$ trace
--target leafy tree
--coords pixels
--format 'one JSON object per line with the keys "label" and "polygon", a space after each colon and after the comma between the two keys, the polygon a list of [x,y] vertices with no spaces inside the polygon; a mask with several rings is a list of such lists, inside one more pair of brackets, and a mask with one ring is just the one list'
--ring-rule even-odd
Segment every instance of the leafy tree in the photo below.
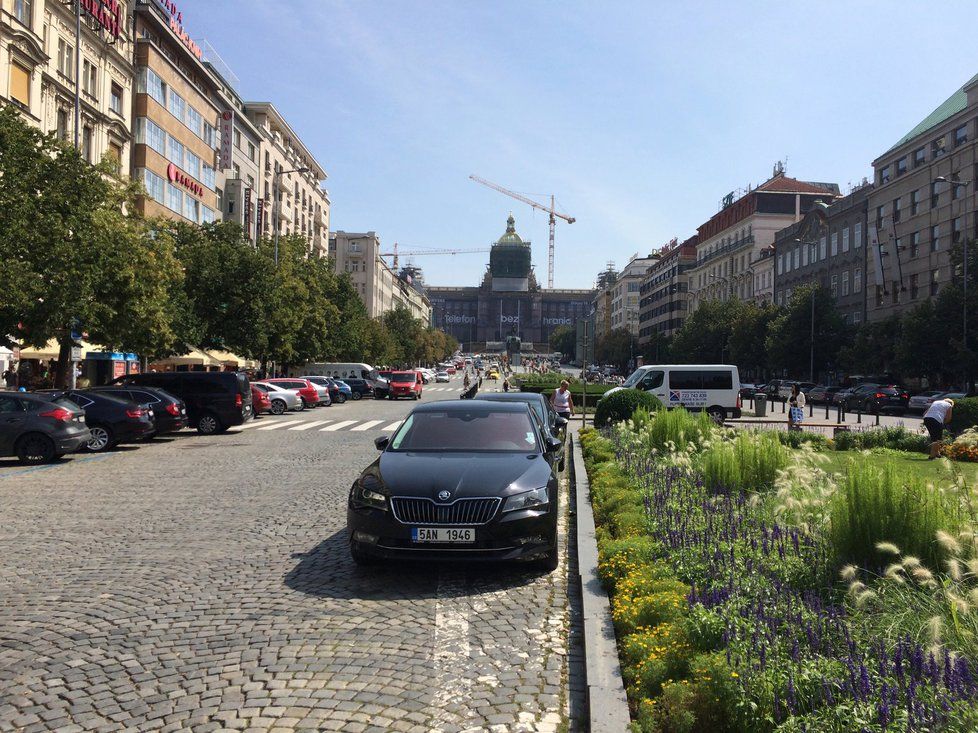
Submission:
{"label": "leafy tree", "polygon": [[422,342],[423,325],[419,319],[415,319],[404,306],[399,305],[383,315],[382,320],[396,346],[396,362],[406,366],[412,365],[424,359],[424,346]]}
{"label": "leafy tree", "polygon": [[659,333],[653,333],[646,342],[645,344],[640,347],[640,352],[643,358],[644,364],[669,363],[672,359],[672,343],[670,338]]}
{"label": "leafy tree", "polygon": [[572,326],[562,325],[554,329],[550,336],[549,343],[553,351],[559,352],[563,355],[568,355],[573,358],[576,351],[577,337],[576,329]]}
{"label": "leafy tree", "polygon": [[896,315],[882,321],[865,323],[860,326],[847,345],[839,350],[839,364],[853,374],[877,374],[890,372],[894,368],[896,361],[896,345],[900,337],[900,319]]}
{"label": "leafy tree", "polygon": [[759,378],[768,368],[768,360],[766,339],[771,324],[778,315],[778,309],[772,305],[758,305],[752,302],[745,302],[732,326],[729,338],[729,360]]}
{"label": "leafy tree", "polygon": [[600,363],[613,365],[622,371],[627,370],[631,359],[636,352],[636,339],[627,328],[618,328],[612,330],[599,340],[596,346],[595,353],[597,359]]}
{"label": "leafy tree", "polygon": [[735,323],[745,305],[742,301],[734,299],[726,301],[715,300],[702,303],[685,321],[672,340],[672,349],[674,357],[681,362],[696,363],[708,363],[720,361],[729,356],[730,340]]}
{"label": "leafy tree", "polygon": [[[814,365],[815,375],[836,365],[840,343],[845,343],[852,337],[829,291],[814,284],[797,288],[792,293],[790,301],[769,324],[766,346],[769,360],[772,365],[793,375],[808,375],[811,363],[812,336],[814,332]],[[811,304],[814,296],[814,312]]]}

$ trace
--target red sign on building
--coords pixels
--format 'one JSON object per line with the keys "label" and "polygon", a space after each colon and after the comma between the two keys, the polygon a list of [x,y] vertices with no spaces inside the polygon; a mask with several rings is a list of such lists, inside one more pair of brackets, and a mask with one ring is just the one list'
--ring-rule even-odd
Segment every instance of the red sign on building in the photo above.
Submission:
{"label": "red sign on building", "polygon": [[189,176],[178,168],[175,164],[171,163],[168,166],[167,173],[169,181],[173,183],[178,183],[190,191],[198,196],[203,196],[204,192],[203,186],[195,181]]}
{"label": "red sign on building", "polygon": [[121,35],[123,22],[122,15],[122,10],[117,0],[80,0],[81,8],[103,28],[111,34],[115,39]]}

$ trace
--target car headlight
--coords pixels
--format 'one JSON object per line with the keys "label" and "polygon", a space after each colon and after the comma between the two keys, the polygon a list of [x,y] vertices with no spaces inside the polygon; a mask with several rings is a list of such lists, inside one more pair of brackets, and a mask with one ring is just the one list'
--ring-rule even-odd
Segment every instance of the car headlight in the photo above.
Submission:
{"label": "car headlight", "polygon": [[360,478],[354,486],[353,495],[353,500],[355,505],[365,506],[385,510],[387,509],[387,496],[379,490],[382,488],[382,483],[374,474],[368,474]]}
{"label": "car headlight", "polygon": [[521,493],[508,497],[505,502],[503,508],[503,512],[506,512],[529,509],[539,509],[546,508],[549,502],[548,489],[545,487],[544,487]]}

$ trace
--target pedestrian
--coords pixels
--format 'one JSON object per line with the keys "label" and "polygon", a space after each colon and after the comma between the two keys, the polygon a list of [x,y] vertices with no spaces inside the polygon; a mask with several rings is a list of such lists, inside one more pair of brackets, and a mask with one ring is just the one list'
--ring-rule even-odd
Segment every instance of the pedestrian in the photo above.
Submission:
{"label": "pedestrian", "polygon": [[933,401],[924,415],[923,422],[929,433],[931,441],[928,461],[939,457],[944,428],[952,419],[954,400],[949,398],[940,398]]}
{"label": "pedestrian", "polygon": [[793,383],[791,390],[791,394],[789,398],[788,429],[790,431],[795,430],[800,431],[804,418],[804,409],[806,402],[806,395],[801,391],[798,383]]}
{"label": "pedestrian", "polygon": [[18,383],[18,377],[17,372],[12,363],[9,368],[2,375],[6,388],[10,390],[16,390]]}
{"label": "pedestrian", "polygon": [[470,386],[470,378],[468,373],[466,372],[464,376],[463,385],[463,389],[467,391]]}
{"label": "pedestrian", "polygon": [[560,416],[568,420],[573,416],[574,408],[571,394],[569,390],[569,384],[567,380],[562,380],[559,387],[554,393],[551,398],[552,405],[556,413]]}
{"label": "pedestrian", "polygon": [[503,384],[503,391],[508,393],[510,389],[510,384],[508,378],[505,378]]}

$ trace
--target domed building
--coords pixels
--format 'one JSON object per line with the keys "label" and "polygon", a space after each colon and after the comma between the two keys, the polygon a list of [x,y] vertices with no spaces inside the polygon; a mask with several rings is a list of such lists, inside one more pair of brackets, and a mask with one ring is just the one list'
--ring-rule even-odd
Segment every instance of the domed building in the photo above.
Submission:
{"label": "domed building", "polygon": [[572,326],[589,313],[594,290],[542,289],[536,279],[532,266],[531,243],[517,234],[514,216],[510,213],[504,234],[492,244],[489,262],[480,285],[472,287],[447,287],[429,286],[426,291],[431,302],[433,325],[454,336],[467,351],[502,350],[507,336],[518,336],[522,341],[522,350],[548,352],[550,334],[561,325]]}

